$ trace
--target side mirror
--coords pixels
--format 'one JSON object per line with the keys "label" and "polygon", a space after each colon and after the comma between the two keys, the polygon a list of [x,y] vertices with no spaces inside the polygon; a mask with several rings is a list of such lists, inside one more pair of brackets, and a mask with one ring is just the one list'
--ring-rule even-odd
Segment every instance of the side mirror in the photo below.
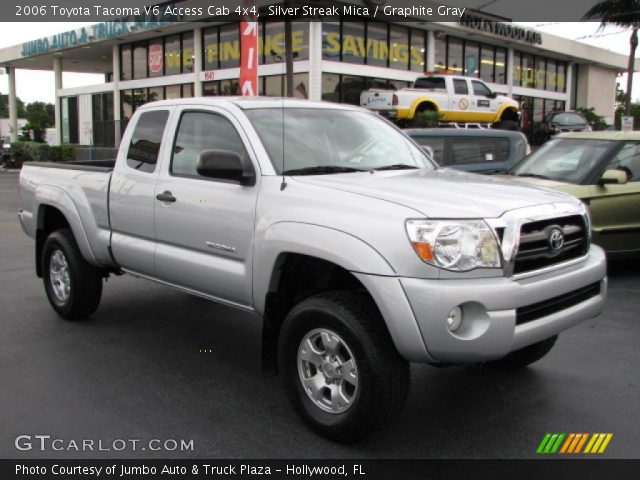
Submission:
{"label": "side mirror", "polygon": [[241,157],[237,153],[226,150],[205,150],[200,153],[196,167],[198,174],[205,177],[236,181],[244,185],[253,185],[255,182],[255,176],[251,173],[246,173]]}
{"label": "side mirror", "polygon": [[609,169],[604,172],[600,178],[598,182],[599,185],[616,184],[627,184],[628,178],[626,171],[614,169]]}
{"label": "side mirror", "polygon": [[496,92],[492,92],[487,95],[488,98],[495,99],[497,97],[498,93]]}

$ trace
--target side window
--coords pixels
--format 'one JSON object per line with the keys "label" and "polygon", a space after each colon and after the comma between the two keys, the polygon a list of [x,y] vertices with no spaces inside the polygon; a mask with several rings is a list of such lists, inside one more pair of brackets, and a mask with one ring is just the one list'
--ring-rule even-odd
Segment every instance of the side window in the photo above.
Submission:
{"label": "side window", "polygon": [[508,139],[502,138],[469,138],[462,137],[454,139],[451,143],[452,151],[452,165],[460,165],[478,163],[507,161],[509,154],[509,143]]}
{"label": "side window", "polygon": [[156,110],[143,113],[140,116],[133,132],[126,159],[128,167],[147,173],[151,173],[155,170],[162,139],[169,114],[168,110]]}
{"label": "side window", "polygon": [[466,95],[469,93],[467,81],[462,79],[455,79],[453,80],[454,86],[454,93],[457,94],[461,94]]}
{"label": "side window", "polygon": [[472,81],[472,84],[474,95],[481,96],[489,96],[491,93],[490,89],[483,83],[478,81]]}
{"label": "side window", "polygon": [[628,181],[640,181],[640,143],[632,143],[630,142],[625,144],[615,157],[611,161],[607,167],[607,169],[616,169],[624,171],[627,175]]}
{"label": "side window", "polygon": [[443,165],[444,158],[445,140],[443,137],[437,137],[425,136],[423,137],[414,137],[414,139],[419,145],[424,146],[428,146],[432,148],[434,155],[434,159],[439,165]]}
{"label": "side window", "polygon": [[227,150],[237,153],[243,159],[247,159],[247,153],[243,143],[236,129],[229,120],[218,114],[205,112],[185,112],[180,119],[171,162],[170,171],[173,175],[199,177],[196,167],[200,152],[208,150]]}
{"label": "side window", "polygon": [[421,89],[446,89],[445,79],[441,77],[423,77],[416,79],[414,84],[414,88]]}

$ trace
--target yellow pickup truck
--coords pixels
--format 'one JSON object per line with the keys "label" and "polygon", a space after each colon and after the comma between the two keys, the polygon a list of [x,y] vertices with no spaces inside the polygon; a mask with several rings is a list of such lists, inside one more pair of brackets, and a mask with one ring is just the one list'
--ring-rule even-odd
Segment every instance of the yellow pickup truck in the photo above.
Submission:
{"label": "yellow pickup truck", "polygon": [[411,125],[415,124],[417,114],[426,111],[435,111],[441,113],[441,122],[480,123],[489,123],[501,128],[516,129],[520,118],[520,107],[518,102],[506,96],[495,93],[481,80],[462,76],[439,74],[418,77],[412,87],[394,91],[388,90],[372,89],[362,92],[360,99],[361,106],[377,112],[391,119]]}

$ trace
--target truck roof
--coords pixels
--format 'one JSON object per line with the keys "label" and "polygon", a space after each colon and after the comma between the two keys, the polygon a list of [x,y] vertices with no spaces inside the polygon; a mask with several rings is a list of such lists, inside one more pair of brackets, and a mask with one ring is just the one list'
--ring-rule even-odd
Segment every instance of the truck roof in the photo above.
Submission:
{"label": "truck roof", "polygon": [[213,96],[209,97],[196,97],[177,99],[165,100],[147,103],[140,107],[140,109],[162,106],[181,106],[188,105],[201,106],[205,105],[210,106],[235,106],[242,109],[273,108],[311,108],[341,110],[352,110],[369,111],[362,108],[350,105],[339,104],[330,102],[313,101],[302,99],[279,97],[256,96],[252,97],[246,96]]}
{"label": "truck roof", "polygon": [[558,134],[555,138],[583,139],[600,140],[634,141],[640,140],[640,131],[623,132],[621,131],[595,131],[593,132],[570,132]]}

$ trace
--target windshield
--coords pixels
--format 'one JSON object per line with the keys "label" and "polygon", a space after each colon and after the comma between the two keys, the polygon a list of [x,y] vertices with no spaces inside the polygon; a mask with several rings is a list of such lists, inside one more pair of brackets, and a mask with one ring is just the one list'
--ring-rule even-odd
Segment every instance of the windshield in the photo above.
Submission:
{"label": "windshield", "polygon": [[609,150],[615,146],[616,142],[609,140],[574,139],[556,139],[548,142],[538,150],[526,158],[513,169],[512,174],[519,176],[529,176],[545,178],[571,183],[581,183],[600,162]]}
{"label": "windshield", "polygon": [[383,120],[370,113],[357,111],[303,108],[265,108],[248,110],[246,113],[261,139],[278,174],[314,174],[343,173],[379,169],[427,168],[434,169],[435,165],[430,161],[422,150],[400,132]]}
{"label": "windshield", "polygon": [[553,116],[550,122],[563,125],[585,125],[586,121],[583,117],[577,114],[573,113],[561,113]]}

